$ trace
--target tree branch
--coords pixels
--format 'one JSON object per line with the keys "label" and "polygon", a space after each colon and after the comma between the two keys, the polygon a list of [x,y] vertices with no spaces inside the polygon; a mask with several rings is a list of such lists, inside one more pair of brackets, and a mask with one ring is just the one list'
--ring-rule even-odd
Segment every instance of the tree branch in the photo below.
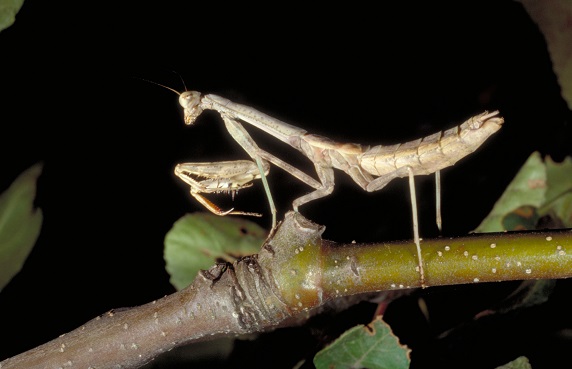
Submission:
{"label": "tree branch", "polygon": [[[270,330],[303,322],[333,300],[363,293],[420,287],[416,248],[412,241],[368,244],[340,244],[320,239],[325,227],[310,222],[298,213],[289,212],[273,237],[264,244],[259,254],[243,258],[233,263],[221,263],[199,273],[193,283],[185,289],[156,301],[135,308],[111,311],[90,321],[84,325],[47,343],[1,362],[0,368],[137,368],[164,352],[183,344],[216,338]],[[426,286],[529,279],[568,278],[572,276],[572,230],[540,231],[475,234],[465,237],[424,240],[422,244]]]}

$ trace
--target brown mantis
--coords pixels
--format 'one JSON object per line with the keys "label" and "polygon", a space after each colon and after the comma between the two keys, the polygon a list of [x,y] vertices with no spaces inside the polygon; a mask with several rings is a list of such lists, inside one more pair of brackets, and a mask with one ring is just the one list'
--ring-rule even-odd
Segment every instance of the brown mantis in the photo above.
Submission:
{"label": "brown mantis", "polygon": [[[191,186],[191,194],[209,210],[218,215],[236,214],[259,215],[232,210],[224,211],[204,197],[200,193],[231,192],[250,186],[253,179],[262,179],[273,217],[273,231],[276,225],[276,212],[266,179],[270,162],[312,187],[313,191],[294,200],[292,204],[296,212],[302,205],[330,194],[334,187],[334,168],[344,171],[363,189],[369,192],[380,190],[397,177],[409,177],[410,192],[412,205],[414,238],[418,253],[418,269],[424,286],[424,275],[418,227],[414,176],[435,173],[439,184],[439,171],[452,165],[478,148],[493,134],[499,130],[504,121],[498,111],[482,113],[472,117],[460,125],[417,140],[389,146],[378,145],[373,147],[352,143],[339,143],[322,136],[311,134],[305,130],[281,121],[248,106],[236,103],[220,96],[192,91],[178,92],[171,89],[179,95],[179,103],[184,109],[184,123],[191,126],[205,109],[214,110],[220,114],[228,131],[254,161],[232,161],[213,163],[187,163],[176,165],[175,174]],[[319,181],[259,147],[240,122],[249,123],[295,148],[308,158],[314,165]],[[440,228],[440,209],[438,204],[437,211],[438,224]],[[207,179],[199,180],[192,177],[203,177]]]}

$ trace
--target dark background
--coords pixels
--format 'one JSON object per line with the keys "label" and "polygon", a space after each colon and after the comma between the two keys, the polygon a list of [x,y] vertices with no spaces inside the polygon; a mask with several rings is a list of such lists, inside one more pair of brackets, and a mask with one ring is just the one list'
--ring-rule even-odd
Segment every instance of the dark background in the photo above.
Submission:
{"label": "dark background", "polygon": [[[307,5],[268,3],[259,6],[169,2],[152,6],[129,2],[120,3],[49,2],[26,0],[14,25],[0,33],[1,106],[0,131],[0,189],[5,189],[17,175],[39,160],[45,163],[36,199],[45,216],[41,236],[23,269],[0,294],[1,360],[54,338],[111,309],[142,304],[174,292],[163,262],[163,238],[174,222],[186,213],[203,210],[172,172],[177,162],[249,158],[230,137],[216,113],[205,112],[193,127],[184,126],[176,94],[140,79],[146,79],[184,91],[178,72],[190,90],[213,93],[253,107],[285,121],[339,141],[389,145],[425,136],[451,127],[484,110],[499,109],[507,123],[475,153],[442,173],[444,236],[463,235],[476,228],[529,155],[536,149],[558,161],[572,153],[570,113],[560,93],[543,37],[520,4],[513,1],[417,2],[333,5],[313,10]],[[307,218],[327,226],[324,238],[340,242],[368,242],[412,238],[407,179],[396,180],[377,193],[365,193],[344,174],[337,172],[335,193],[300,209]],[[450,317],[470,317],[514,284],[434,288],[421,292]],[[446,366],[460,358],[483,368],[496,358],[496,366],[527,352],[538,368],[559,362],[571,345],[524,351],[520,335],[502,358],[480,352],[474,341],[462,349],[442,348],[439,365]],[[293,200],[310,189],[276,167],[268,177],[281,217]],[[435,237],[433,176],[416,177],[422,237]],[[274,343],[244,359],[252,367],[283,363],[288,368],[304,357]],[[239,210],[264,212],[267,216],[253,220],[267,228],[270,224],[265,196],[259,182],[238,194],[233,205]],[[248,128],[261,147],[313,174],[311,165],[294,151],[271,137]],[[409,318],[404,307],[402,319],[430,335],[417,317]],[[291,340],[287,329],[267,338]],[[231,206],[226,196],[209,197],[219,203]],[[530,340],[546,341],[540,334],[531,334]],[[412,346],[417,338],[403,337]]]}

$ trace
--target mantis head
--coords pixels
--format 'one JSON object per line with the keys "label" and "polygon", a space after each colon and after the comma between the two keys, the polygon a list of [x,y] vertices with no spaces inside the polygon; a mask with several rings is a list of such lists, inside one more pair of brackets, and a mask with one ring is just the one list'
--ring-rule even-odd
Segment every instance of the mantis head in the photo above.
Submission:
{"label": "mantis head", "polygon": [[169,90],[179,95],[179,104],[183,107],[184,111],[184,122],[188,125],[192,125],[200,114],[202,113],[203,109],[201,105],[201,93],[196,91],[185,91],[181,93],[174,89],[164,85],[148,80],[142,78],[138,78],[144,81],[154,84]]}
{"label": "mantis head", "polygon": [[190,125],[194,123],[198,116],[202,113],[203,109],[201,106],[201,96],[200,92],[194,91],[186,91],[179,94],[179,104],[183,107],[184,111],[184,120],[185,124]]}

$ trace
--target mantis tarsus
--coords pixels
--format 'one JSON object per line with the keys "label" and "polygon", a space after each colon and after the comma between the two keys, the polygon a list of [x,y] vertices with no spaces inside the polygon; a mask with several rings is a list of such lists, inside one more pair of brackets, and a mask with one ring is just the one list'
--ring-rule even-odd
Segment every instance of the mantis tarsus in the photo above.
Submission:
{"label": "mantis tarsus", "polygon": [[[452,165],[475,150],[502,126],[504,121],[497,111],[481,113],[454,127],[417,140],[389,146],[378,145],[373,147],[352,143],[339,143],[325,137],[309,133],[305,130],[281,121],[248,106],[236,103],[220,96],[192,91],[179,92],[171,89],[179,95],[179,103],[183,107],[185,124],[192,125],[204,110],[215,110],[220,114],[230,134],[255,162],[243,161],[210,163],[187,163],[178,165],[175,173],[191,186],[191,194],[212,212],[220,215],[233,214],[250,214],[231,210],[223,211],[199,194],[238,189],[248,186],[252,180],[260,178],[264,184],[273,217],[273,230],[276,225],[276,213],[266,178],[270,162],[312,187],[314,191],[293,200],[293,208],[296,212],[300,206],[331,193],[334,187],[334,168],[344,171],[363,189],[369,192],[380,190],[397,177],[409,177],[413,218],[414,238],[417,248],[421,281],[424,286],[423,264],[419,237],[414,182],[414,176],[436,173],[438,182],[439,171]],[[250,124],[288,144],[305,155],[314,165],[319,181],[300,170],[258,147],[241,122]],[[192,175],[207,178],[201,181],[193,180]],[[438,204],[437,216],[439,225],[440,213]],[[239,170],[235,170],[238,162],[242,165]]]}

